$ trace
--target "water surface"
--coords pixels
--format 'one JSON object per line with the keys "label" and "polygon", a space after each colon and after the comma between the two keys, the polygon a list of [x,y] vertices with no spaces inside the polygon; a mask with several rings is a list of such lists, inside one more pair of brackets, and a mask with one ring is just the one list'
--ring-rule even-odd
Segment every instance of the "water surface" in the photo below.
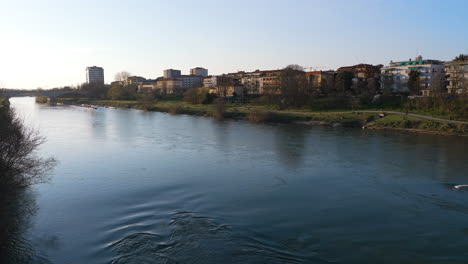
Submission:
{"label": "water surface", "polygon": [[458,184],[468,184],[467,138],[391,133],[345,129],[320,128],[294,125],[260,124],[238,121],[217,121],[209,118],[130,110],[100,108],[95,110],[71,106],[51,107],[34,104],[34,98],[12,98],[12,105],[25,119],[28,124],[37,127],[48,140],[41,150],[42,155],[54,155],[59,162],[49,183],[36,186],[31,192],[35,209],[20,237],[33,263],[436,263],[468,263],[468,191],[450,188]]}

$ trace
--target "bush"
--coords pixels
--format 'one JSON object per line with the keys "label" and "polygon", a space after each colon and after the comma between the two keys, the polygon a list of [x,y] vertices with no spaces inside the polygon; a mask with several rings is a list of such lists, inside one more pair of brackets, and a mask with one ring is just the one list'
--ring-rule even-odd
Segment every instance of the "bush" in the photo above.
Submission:
{"label": "bush", "polygon": [[255,109],[253,110],[252,110],[247,114],[246,119],[251,121],[258,122],[270,122],[275,120],[276,118],[276,114],[270,111],[264,111],[256,109]]}
{"label": "bush", "polygon": [[208,98],[209,90],[208,88],[194,88],[187,90],[184,94],[183,101],[193,104],[204,104],[208,103],[206,102]]}
{"label": "bush", "polygon": [[214,110],[213,115],[217,120],[221,120],[224,119],[224,118],[226,107],[225,99],[223,98],[217,98],[214,102]]}
{"label": "bush", "polygon": [[35,102],[41,104],[47,104],[48,102],[48,97],[46,96],[38,96],[37,98],[36,96]]}
{"label": "bush", "polygon": [[137,101],[141,103],[140,109],[148,111],[151,110],[153,108],[153,104],[157,102],[156,97],[157,96],[153,93],[147,93],[143,94],[136,94],[135,97]]}
{"label": "bush", "polygon": [[170,106],[168,112],[171,114],[181,114],[183,112],[183,108],[179,105],[174,104]]}

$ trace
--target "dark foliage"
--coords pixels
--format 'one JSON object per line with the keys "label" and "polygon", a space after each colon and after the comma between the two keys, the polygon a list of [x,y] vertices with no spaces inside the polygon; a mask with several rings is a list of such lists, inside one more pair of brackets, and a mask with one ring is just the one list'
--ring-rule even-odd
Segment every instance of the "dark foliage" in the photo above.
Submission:
{"label": "dark foliage", "polygon": [[18,187],[25,187],[45,181],[45,174],[52,168],[55,163],[55,159],[45,159],[38,157],[36,152],[39,146],[44,143],[45,139],[39,135],[36,130],[26,127],[23,123],[15,114],[13,110],[9,109],[0,111],[0,192],[9,190]]}

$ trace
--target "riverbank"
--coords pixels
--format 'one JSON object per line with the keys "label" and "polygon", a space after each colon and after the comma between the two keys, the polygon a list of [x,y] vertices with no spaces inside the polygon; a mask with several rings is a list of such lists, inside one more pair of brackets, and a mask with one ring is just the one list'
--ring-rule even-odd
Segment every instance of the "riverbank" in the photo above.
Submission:
{"label": "riverbank", "polygon": [[[330,111],[322,112],[318,112],[300,109],[286,110],[278,110],[261,105],[243,104],[230,104],[225,107],[224,118],[242,120],[248,120],[256,122],[299,123],[306,125],[338,127],[349,127],[370,129],[377,130],[389,130],[402,131],[414,133],[423,133],[445,135],[449,135],[468,136],[468,122],[437,119],[432,117],[409,113],[389,112],[374,110],[346,111],[334,112]],[[169,113],[174,114],[183,114],[214,117],[215,113],[215,108],[211,105],[196,105],[177,100],[150,102],[115,100],[108,100],[70,99],[63,98],[57,100],[61,103],[75,105],[85,104],[94,105],[105,107],[128,108]]]}

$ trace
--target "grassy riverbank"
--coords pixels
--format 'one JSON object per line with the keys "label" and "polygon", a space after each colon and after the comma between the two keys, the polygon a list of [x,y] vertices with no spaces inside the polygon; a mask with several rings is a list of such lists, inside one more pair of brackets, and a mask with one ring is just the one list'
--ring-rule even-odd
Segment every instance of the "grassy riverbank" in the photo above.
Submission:
{"label": "grassy riverbank", "polygon": [[[393,114],[385,114],[384,118],[379,118],[378,113],[366,112],[371,110],[380,111],[380,109],[373,109],[354,111],[315,111],[304,109],[297,109],[279,110],[274,107],[269,107],[264,105],[244,104],[229,104],[225,106],[224,118],[243,119],[259,122],[301,123],[307,125],[314,125],[340,127],[353,127],[360,128],[364,126],[369,129],[390,130],[449,135],[468,135],[468,124],[458,124],[442,121],[437,121],[419,117]],[[130,108],[151,111],[165,112],[173,114],[185,114],[203,116],[214,116],[216,111],[213,105],[192,104],[179,100],[163,100],[152,102],[148,102],[124,100],[100,100],[78,99],[75,98],[71,99],[61,99],[58,101],[68,104],[88,104],[111,107],[122,108]]]}

